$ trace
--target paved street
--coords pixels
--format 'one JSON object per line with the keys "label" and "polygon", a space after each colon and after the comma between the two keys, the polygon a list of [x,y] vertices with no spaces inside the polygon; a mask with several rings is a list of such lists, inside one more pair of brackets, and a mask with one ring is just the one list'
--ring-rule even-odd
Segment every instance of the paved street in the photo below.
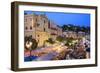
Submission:
{"label": "paved street", "polygon": [[[67,59],[65,60],[72,59],[80,59],[89,58],[89,54],[86,50],[84,43],[89,42],[86,40],[81,41],[77,42],[80,44],[74,45],[77,47],[71,48],[69,49],[67,46],[63,45],[63,43],[52,45],[54,46],[51,46],[43,48],[39,48],[35,50],[31,51],[32,60],[40,61],[47,60],[58,60]],[[25,56],[26,58],[30,56],[30,51],[26,51],[28,52],[25,52]]]}
{"label": "paved street", "polygon": [[[32,55],[37,56],[39,56],[34,60],[39,60],[37,61],[44,60],[51,60],[60,55],[62,51],[63,53],[63,51],[66,52],[67,48],[66,46],[61,45],[57,44],[59,45],[55,45],[54,47],[49,47],[35,50],[31,52]],[[25,55],[27,57],[31,54],[28,52],[26,52]]]}

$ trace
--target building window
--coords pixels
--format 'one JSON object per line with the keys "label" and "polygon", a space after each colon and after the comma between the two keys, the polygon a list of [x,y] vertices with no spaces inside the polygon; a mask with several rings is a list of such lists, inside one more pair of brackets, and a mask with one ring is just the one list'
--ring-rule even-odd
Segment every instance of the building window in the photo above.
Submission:
{"label": "building window", "polygon": [[38,36],[39,38],[39,35]]}
{"label": "building window", "polygon": [[44,19],[44,25],[46,21]]}
{"label": "building window", "polygon": [[25,27],[26,31],[28,28],[29,27]]}
{"label": "building window", "polygon": [[48,23],[48,28],[50,28],[50,20]]}
{"label": "building window", "polygon": [[30,18],[30,21],[32,21],[32,18]]}
{"label": "building window", "polygon": [[45,32],[45,27],[44,30]]}
{"label": "building window", "polygon": [[37,23],[37,27],[41,26],[39,25],[41,24]]}
{"label": "building window", "polygon": [[32,26],[30,26],[30,30],[32,30]]}
{"label": "building window", "polygon": [[37,19],[36,17],[36,21],[37,23]]}

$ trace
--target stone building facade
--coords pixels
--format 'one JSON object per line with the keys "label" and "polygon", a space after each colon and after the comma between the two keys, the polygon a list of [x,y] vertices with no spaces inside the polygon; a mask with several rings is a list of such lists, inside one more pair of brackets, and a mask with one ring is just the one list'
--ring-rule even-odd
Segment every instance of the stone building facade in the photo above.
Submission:
{"label": "stone building facade", "polygon": [[73,39],[81,38],[86,36],[85,33],[86,32],[79,31],[81,32],[76,33],[78,32],[70,31],[65,31],[64,33],[63,31],[63,36],[65,36],[67,38],[75,38]]}
{"label": "stone building facade", "polygon": [[38,43],[38,47],[40,47],[44,45],[45,41],[49,39],[49,38],[53,38],[51,39],[56,40],[57,36],[64,36],[68,38],[80,38],[86,35],[85,34],[84,32],[79,32],[77,33],[73,31],[66,31],[62,32],[62,28],[55,23],[55,22],[48,19],[46,15],[40,14],[41,15],[33,14],[25,14],[24,17],[24,29],[25,27],[24,31],[24,35],[27,36],[32,36],[32,38],[36,39],[36,40]]}
{"label": "stone building facade", "polygon": [[48,22],[48,20],[46,16],[45,15],[41,15],[31,14],[33,15],[29,14],[25,14],[27,15],[24,15],[24,19],[25,27],[24,25],[25,29],[24,30],[25,36],[32,36],[32,38],[36,39],[36,40],[38,43],[38,47],[44,46],[43,45],[45,40],[49,40],[48,39],[50,36],[48,25],[49,25]]}
{"label": "stone building facade", "polygon": [[24,35],[27,36],[32,36],[32,38],[35,38],[35,32],[34,34],[35,30],[35,24],[36,22],[34,17],[36,16],[34,15],[33,15],[29,14],[31,15],[24,15],[24,32],[25,30]]}

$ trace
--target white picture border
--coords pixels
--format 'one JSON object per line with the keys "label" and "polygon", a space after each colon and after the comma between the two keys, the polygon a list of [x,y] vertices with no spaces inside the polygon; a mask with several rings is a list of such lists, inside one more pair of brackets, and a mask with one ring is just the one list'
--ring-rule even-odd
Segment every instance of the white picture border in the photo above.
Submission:
{"label": "white picture border", "polygon": [[[95,39],[95,21],[96,23],[95,18],[95,10],[93,9],[74,8],[69,8],[65,7],[67,8],[60,7],[56,7],[40,6],[34,6],[28,5],[30,6],[26,5],[19,5],[19,13],[18,18],[19,16],[18,20],[19,18],[18,22],[19,21],[18,25],[19,23],[19,31],[18,29],[19,33],[19,37],[18,35],[19,41],[18,43],[19,47],[18,45],[19,50],[18,53],[19,51],[18,55],[19,61],[18,60],[19,66],[19,68],[28,68],[43,67],[58,66],[65,66],[69,65],[67,66],[74,65],[78,65],[91,64],[95,64],[95,41],[94,43]],[[62,12],[67,13],[65,12],[69,13],[73,13],[71,12],[76,13],[88,13],[90,14],[91,32],[92,32],[90,36],[92,37],[90,37],[91,39],[91,43],[90,41],[91,47],[90,46],[91,50],[91,58],[89,59],[80,59],[76,60],[78,59],[70,60],[65,60],[49,61],[36,61],[28,62],[24,62],[24,13],[25,9],[27,11],[41,11],[56,12]]]}

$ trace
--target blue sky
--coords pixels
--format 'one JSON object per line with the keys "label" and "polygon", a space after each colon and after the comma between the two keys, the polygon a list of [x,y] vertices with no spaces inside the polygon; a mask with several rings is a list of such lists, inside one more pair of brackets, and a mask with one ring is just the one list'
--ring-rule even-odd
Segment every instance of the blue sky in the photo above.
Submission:
{"label": "blue sky", "polygon": [[78,13],[68,13],[54,12],[44,12],[30,11],[24,11],[24,13],[31,14],[35,14],[33,13],[38,14],[45,14],[48,18],[56,23],[56,24],[61,26],[65,24],[72,24],[80,26],[90,26],[90,14]]}

